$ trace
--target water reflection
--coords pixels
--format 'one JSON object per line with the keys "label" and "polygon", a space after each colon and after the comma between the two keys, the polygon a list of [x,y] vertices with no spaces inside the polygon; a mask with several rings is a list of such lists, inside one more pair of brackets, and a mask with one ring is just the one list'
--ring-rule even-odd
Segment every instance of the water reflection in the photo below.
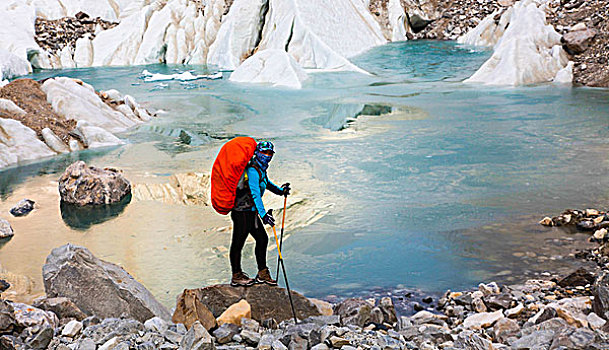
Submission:
{"label": "water reflection", "polygon": [[88,206],[78,206],[61,201],[60,205],[61,217],[66,224],[73,229],[83,231],[88,230],[91,226],[105,222],[120,215],[131,201],[133,195],[129,194],[118,203],[102,205]]}

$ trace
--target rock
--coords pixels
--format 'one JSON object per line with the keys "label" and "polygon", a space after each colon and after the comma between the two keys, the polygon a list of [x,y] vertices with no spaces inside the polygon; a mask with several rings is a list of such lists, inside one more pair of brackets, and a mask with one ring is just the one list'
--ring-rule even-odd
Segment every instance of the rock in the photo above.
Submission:
{"label": "rock", "polygon": [[551,345],[554,334],[552,331],[536,331],[518,339],[511,343],[511,349],[518,350],[541,349],[549,349],[550,345]]}
{"label": "rock", "polygon": [[313,298],[309,298],[310,301],[315,305],[322,316],[332,316],[333,314],[333,306],[331,303],[318,299]]}
{"label": "rock", "polygon": [[57,328],[59,325],[59,321],[54,313],[42,310],[26,304],[20,303],[11,303],[12,307],[14,310],[15,323],[22,328],[28,328],[28,327],[40,329],[46,327]]}
{"label": "rock", "polygon": [[36,301],[34,305],[35,306],[41,309],[55,313],[60,319],[69,318],[74,318],[79,321],[83,320],[87,317],[72,301],[64,297],[48,298],[44,298]]}
{"label": "rock", "polygon": [[114,337],[110,339],[102,344],[98,349],[99,350],[112,350],[116,348],[119,345],[120,341],[118,337]]}
{"label": "rock", "polygon": [[557,282],[558,285],[564,288],[568,287],[585,286],[589,284],[593,284],[595,279],[594,275],[590,273],[583,268],[579,268],[574,272]]}
{"label": "rock", "polygon": [[225,323],[220,325],[217,329],[212,332],[217,342],[221,344],[227,343],[231,341],[235,335],[239,334],[239,327],[235,324],[229,323]]}
{"label": "rock", "polygon": [[83,326],[84,325],[80,322],[75,320],[72,320],[65,325],[63,330],[62,331],[61,335],[64,336],[68,337],[73,338],[82,330]]}
{"label": "rock", "polygon": [[517,321],[508,318],[504,318],[497,321],[493,327],[494,338],[501,343],[505,343],[508,338],[516,335],[520,332],[520,328]]}
{"label": "rock", "polygon": [[[383,314],[384,322],[389,324],[393,324],[398,321],[397,320],[397,316],[395,308],[392,299],[388,297],[382,297],[379,303],[379,306]],[[431,304],[431,301],[427,302]]]}
{"label": "rock", "polygon": [[50,326],[46,326],[41,330],[31,339],[26,341],[28,348],[36,350],[45,350],[53,338],[54,332],[53,328]]}
{"label": "rock", "polygon": [[428,311],[420,311],[412,316],[411,319],[412,323],[416,325],[427,324],[437,324],[442,325],[448,318],[447,316],[443,315],[434,314]]}
{"label": "rock", "polygon": [[593,38],[597,35],[597,31],[593,29],[586,29],[580,30],[572,31],[563,35],[562,40],[561,40],[564,44],[565,49],[572,54],[580,54],[584,52],[588,47]]}
{"label": "rock", "polygon": [[330,349],[326,344],[322,343],[316,345],[312,347],[311,346],[311,350],[330,350]]}
{"label": "rock", "polygon": [[27,215],[28,214],[34,209],[34,206],[35,202],[29,199],[23,199],[14,207],[10,209],[10,213],[14,216],[18,217]]}
{"label": "rock", "polygon": [[[280,287],[263,284],[258,284],[247,288],[243,287],[234,288],[228,285],[217,285],[206,287],[201,289],[200,300],[212,313],[216,317],[220,316],[229,306],[243,299],[247,301],[251,307],[251,318],[261,322],[270,318],[274,318],[278,322],[294,318],[293,317],[286,289]],[[292,291],[291,295],[293,300],[296,313],[299,319],[304,319],[311,316],[319,316],[320,314],[316,306],[305,297],[296,292]]]}
{"label": "rock", "polygon": [[79,161],[70,165],[59,179],[59,191],[62,201],[81,206],[90,204],[99,205],[120,202],[123,198],[131,193],[131,186],[128,180],[124,178],[121,172],[115,169],[107,168],[103,169],[86,165],[83,161]]}
{"label": "rock", "polygon": [[69,153],[70,149],[68,145],[57,136],[49,127],[42,129],[41,133],[44,141],[48,146],[51,149],[55,152],[60,153]]}
{"label": "rock", "polygon": [[499,310],[491,313],[490,312],[474,314],[468,317],[464,320],[463,325],[467,329],[479,329],[486,328],[492,326],[496,322],[504,317],[502,312],[503,311]]}
{"label": "rock", "polygon": [[242,330],[240,334],[243,340],[249,345],[254,347],[257,346],[260,341],[261,337],[259,333],[249,330]]}
{"label": "rock", "polygon": [[88,338],[81,338],[78,343],[77,350],[96,350],[96,345],[94,341]]}
{"label": "rock", "polygon": [[144,322],[144,325],[148,330],[157,332],[162,334],[163,333],[167,330],[169,326],[167,322],[159,317],[154,317],[149,319]]}
{"label": "rock", "polygon": [[513,308],[507,310],[506,309],[504,313],[506,317],[510,318],[514,318],[520,315],[525,309],[524,305],[520,303]]}
{"label": "rock", "polygon": [[214,340],[204,327],[197,320],[183,338],[180,344],[180,348],[186,350],[215,350]]}
{"label": "rock", "polygon": [[202,293],[200,289],[185,289],[178,299],[175,311],[172,317],[172,321],[175,323],[183,323],[188,329],[198,320],[208,331],[217,325],[216,319],[209,309],[201,302],[202,297]]}
{"label": "rock", "polygon": [[240,326],[242,318],[251,318],[251,307],[249,303],[245,300],[240,300],[240,301],[232,305],[223,312],[217,319],[217,323],[220,325],[227,323],[231,323]]}
{"label": "rock", "polygon": [[595,231],[592,237],[598,241],[602,241],[606,238],[607,234],[607,230],[606,228],[602,228],[600,229]]}
{"label": "rock", "polygon": [[370,323],[372,307],[369,303],[362,299],[350,298],[352,299],[347,299],[335,306],[334,313],[340,317],[342,325],[356,325],[360,327],[364,327],[369,321]]}
{"label": "rock", "polygon": [[370,322],[373,323],[378,324],[382,324],[383,322],[383,314],[380,308],[379,307],[375,307],[371,310],[370,315]]}
{"label": "rock", "polygon": [[552,226],[554,225],[552,219],[553,218],[548,217],[544,217],[543,219],[539,221],[539,225],[540,224],[544,226]]}
{"label": "rock", "polygon": [[116,265],[96,258],[87,248],[67,244],[53,250],[46,260],[43,270],[43,276],[46,294],[50,297],[65,297],[70,299],[85,313],[94,314],[100,317],[117,317],[123,314],[143,322],[155,316],[170,320],[170,315],[166,308],[159,303],[150,292],[123,269]]}
{"label": "rock", "polygon": [[275,340],[272,344],[272,350],[288,350],[288,348],[279,340]]}
{"label": "rock", "polygon": [[259,342],[258,343],[257,350],[271,350],[272,348],[273,341],[275,340],[273,335],[269,333],[264,333],[260,338]]}
{"label": "rock", "polygon": [[486,306],[491,310],[497,310],[508,309],[511,305],[512,299],[511,294],[505,293],[503,294],[496,294],[484,296],[483,299]]}
{"label": "rock", "polygon": [[472,302],[472,306],[475,312],[479,313],[486,312],[487,312],[487,308],[484,302],[481,298],[474,298]]}
{"label": "rock", "polygon": [[587,315],[587,321],[591,329],[595,330],[604,328],[603,327],[607,321],[601,318],[596,314],[593,312]]}
{"label": "rock", "polygon": [[351,345],[350,341],[344,338],[336,336],[331,336],[329,340],[329,341],[333,348],[340,348],[343,346],[347,345]]}
{"label": "rock", "polygon": [[0,239],[12,238],[10,237],[14,236],[14,234],[13,230],[9,222],[3,219],[0,219]]}
{"label": "rock", "polygon": [[242,318],[241,321],[241,328],[244,330],[248,330],[254,332],[259,332],[260,328],[260,324],[255,320],[247,318]]}
{"label": "rock", "polygon": [[1,293],[7,290],[11,287],[10,283],[7,282],[7,281],[0,279],[0,293]]}
{"label": "rock", "polygon": [[0,167],[5,167],[9,165],[30,160],[57,155],[47,145],[38,139],[35,131],[24,125],[18,120],[0,118],[0,130],[3,130],[0,134]]}
{"label": "rock", "polygon": [[492,282],[488,284],[480,283],[478,287],[479,291],[483,293],[484,296],[488,296],[494,294],[498,294],[500,293],[500,289],[498,285],[494,282]]}
{"label": "rock", "polygon": [[10,302],[0,299],[0,334],[5,333],[9,333],[13,331],[17,326],[14,314],[14,310]]}
{"label": "rock", "polygon": [[308,75],[300,65],[287,53],[283,50],[264,50],[258,52],[244,61],[241,65],[234,70],[229,79],[230,81],[248,83],[267,84],[274,87],[283,87],[295,89],[302,89],[302,83],[307,79]]}
{"label": "rock", "polygon": [[588,327],[588,323],[585,315],[590,311],[592,302],[589,297],[578,297],[576,298],[568,298],[557,301],[547,305],[548,308],[553,307],[556,311],[558,316],[564,319],[569,324],[576,327]]}
{"label": "rock", "polygon": [[486,339],[481,337],[477,334],[471,331],[463,331],[457,335],[454,345],[458,348],[462,349],[475,350],[486,350],[493,349],[490,341]]}

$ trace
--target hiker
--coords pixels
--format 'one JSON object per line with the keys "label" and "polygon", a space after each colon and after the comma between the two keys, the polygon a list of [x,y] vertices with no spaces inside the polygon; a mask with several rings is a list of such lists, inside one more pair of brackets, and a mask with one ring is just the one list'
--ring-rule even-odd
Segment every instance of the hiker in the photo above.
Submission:
{"label": "hiker", "polygon": [[[233,234],[230,249],[230,260],[232,272],[231,286],[250,286],[256,283],[266,283],[270,285],[277,285],[276,280],[272,279],[270,272],[266,264],[266,256],[268,237],[263,223],[271,226],[275,226],[275,220],[272,214],[272,209],[266,212],[262,199],[266,189],[279,196],[287,196],[290,192],[290,184],[286,183],[279,187],[268,179],[266,171],[274,154],[274,145],[269,141],[261,141],[257,145],[252,158],[246,167],[238,182],[234,206],[231,212],[231,218],[233,222]],[[255,253],[258,270],[255,280],[251,278],[241,269],[241,253],[249,233],[256,240]]]}

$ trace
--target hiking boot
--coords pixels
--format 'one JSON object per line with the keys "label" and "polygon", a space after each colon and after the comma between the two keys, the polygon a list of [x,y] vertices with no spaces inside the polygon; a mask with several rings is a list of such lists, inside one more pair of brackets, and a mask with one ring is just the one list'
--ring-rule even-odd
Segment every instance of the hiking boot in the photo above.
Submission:
{"label": "hiking boot", "polygon": [[270,272],[268,268],[266,268],[260,271],[259,271],[256,277],[256,283],[265,283],[269,285],[275,286],[277,285],[277,281],[271,278]]}
{"label": "hiking boot", "polygon": [[242,272],[236,272],[238,273],[233,273],[231,282],[231,286],[235,287],[240,286],[246,286],[244,287],[250,286],[256,283],[254,279],[250,278],[246,273]]}

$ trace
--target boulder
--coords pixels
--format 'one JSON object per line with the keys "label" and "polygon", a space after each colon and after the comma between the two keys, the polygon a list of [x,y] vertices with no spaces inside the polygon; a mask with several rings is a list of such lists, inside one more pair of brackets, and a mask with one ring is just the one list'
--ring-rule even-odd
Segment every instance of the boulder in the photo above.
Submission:
{"label": "boulder", "polygon": [[132,318],[143,322],[155,316],[168,320],[171,316],[165,307],[161,305],[147,289],[119,266],[96,258],[88,249],[70,244],[67,244],[53,250],[46,260],[43,270],[43,276],[46,294],[50,297],[66,297],[73,301],[84,313],[96,315],[103,318],[116,317],[125,314]]}
{"label": "boulder", "polygon": [[463,325],[466,329],[479,329],[486,328],[492,326],[496,322],[504,317],[504,316],[501,310],[499,310],[491,313],[487,312],[483,313],[479,313],[471,315],[464,320]]}
{"label": "boulder", "polygon": [[178,299],[175,311],[172,317],[172,321],[175,323],[182,323],[189,329],[198,320],[206,330],[210,330],[216,326],[216,319],[209,309],[201,302],[202,296],[202,289],[185,289]]}
{"label": "boulder", "polygon": [[122,174],[119,170],[108,168],[103,169],[91,166],[87,166],[84,161],[77,161],[69,166],[62,175],[59,180],[59,191],[62,201],[68,203],[81,206],[91,204],[95,205],[108,204],[119,202],[132,192],[130,183]]}
{"label": "boulder", "polygon": [[296,89],[302,88],[302,83],[307,79],[308,75],[300,65],[289,54],[282,50],[262,50],[245,60],[238,68],[234,70],[230,77],[229,81],[248,83],[267,84],[274,87],[284,87]]}
{"label": "boulder", "polygon": [[593,284],[595,279],[594,275],[587,271],[583,268],[580,268],[575,271],[557,282],[559,286],[564,288],[566,287],[570,287],[585,286],[589,284]]}
{"label": "boulder", "polygon": [[73,318],[79,321],[81,321],[87,317],[86,314],[81,311],[72,301],[67,298],[63,297],[58,297],[54,298],[45,298],[37,300],[34,305],[35,306],[41,309],[55,313],[60,319],[69,318]]}
{"label": "boulder", "polygon": [[[219,317],[228,307],[244,299],[251,305],[251,317],[260,322],[272,318],[279,322],[293,318],[291,309],[286,289],[276,286],[271,286],[264,284],[259,284],[249,287],[232,287],[229,285],[215,285],[199,289],[201,294],[197,294],[201,301],[212,313],[215,317]],[[296,313],[299,319],[304,319],[311,316],[319,316],[320,313],[315,305],[305,297],[296,292],[292,291],[291,295],[293,300]]]}
{"label": "boulder", "polygon": [[0,334],[5,333],[9,333],[13,331],[17,327],[14,315],[14,311],[13,307],[10,302],[4,300],[0,300]]}
{"label": "boulder", "polygon": [[458,334],[455,341],[455,346],[460,349],[479,350],[486,350],[493,349],[490,341],[471,331],[466,330]]}
{"label": "boulder", "polygon": [[0,219],[0,239],[11,238],[14,234],[13,230],[9,222],[3,219]]}
{"label": "boulder", "polygon": [[213,334],[219,344],[223,344],[227,343],[231,341],[235,335],[239,334],[239,326],[231,323],[224,323],[215,330],[214,329]]}
{"label": "boulder", "polygon": [[26,328],[30,327],[37,330],[40,330],[46,327],[50,327],[55,328],[59,326],[59,321],[57,317],[53,312],[45,311],[23,303],[11,303],[14,310],[15,321],[19,328]]}
{"label": "boulder", "polygon": [[429,324],[436,324],[440,325],[444,324],[448,317],[444,315],[434,314],[425,310],[421,310],[411,317],[411,322],[416,325]]}
{"label": "boulder", "polygon": [[313,298],[309,298],[310,301],[317,306],[319,312],[324,316],[329,316],[333,315],[333,305],[329,302],[318,299]]}
{"label": "boulder", "polygon": [[25,216],[31,212],[34,208],[34,206],[35,202],[29,199],[23,199],[17,203],[17,205],[10,209],[10,213],[14,216],[18,217],[23,216]]}
{"label": "boulder", "polygon": [[597,31],[595,29],[591,29],[585,28],[587,29],[572,31],[568,33],[564,34],[561,40],[563,43],[565,48],[569,53],[574,54],[580,54],[584,52],[588,47],[593,38],[597,35]]}
{"label": "boulder", "polygon": [[393,324],[398,321],[397,320],[397,316],[395,308],[392,299],[389,297],[382,297],[379,303],[379,308],[382,310],[384,322],[391,324]]}
{"label": "boulder", "polygon": [[53,328],[49,326],[45,326],[43,329],[38,332],[27,339],[26,340],[27,348],[34,350],[45,350],[48,346],[53,338],[54,334]]}
{"label": "boulder", "polygon": [[517,335],[520,330],[520,328],[517,321],[507,318],[502,318],[496,322],[493,328],[494,338],[499,342],[504,343],[509,337]]}
{"label": "boulder", "polygon": [[335,306],[334,311],[335,314],[340,316],[342,325],[356,325],[360,327],[363,327],[371,321],[371,317],[372,305],[366,301],[362,299],[358,298],[351,298],[347,299]]}
{"label": "boulder", "polygon": [[183,338],[180,344],[180,348],[184,350],[215,350],[215,347],[213,339],[207,331],[199,322],[195,322],[193,325]]}
{"label": "boulder", "polygon": [[227,323],[235,324],[236,325],[241,326],[241,318],[247,318],[245,319],[251,318],[251,307],[249,303],[245,300],[240,300],[240,301],[232,305],[223,312],[217,319],[217,323],[220,325]]}
{"label": "boulder", "polygon": [[72,320],[65,325],[61,333],[62,336],[73,338],[83,329],[83,324],[80,322],[76,320]]}

